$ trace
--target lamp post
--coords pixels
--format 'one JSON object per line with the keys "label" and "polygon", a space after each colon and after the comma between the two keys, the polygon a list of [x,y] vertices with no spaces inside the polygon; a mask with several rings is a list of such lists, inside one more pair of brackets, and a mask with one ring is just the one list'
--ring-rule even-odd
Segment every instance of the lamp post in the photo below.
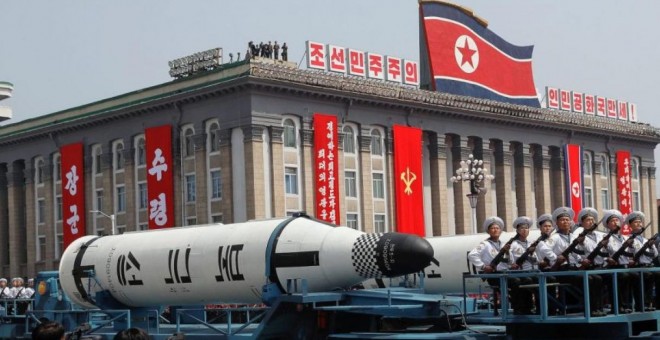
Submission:
{"label": "lamp post", "polygon": [[493,175],[488,174],[488,169],[483,168],[483,160],[475,159],[473,155],[470,154],[467,161],[461,160],[460,164],[460,168],[456,170],[456,175],[451,177],[451,181],[454,183],[461,182],[469,182],[470,188],[470,193],[467,194],[472,212],[472,234],[477,234],[476,215],[476,206],[477,208],[479,194],[484,193],[488,190],[482,186],[485,179],[490,180],[494,179]]}
{"label": "lamp post", "polygon": [[90,210],[91,213],[94,213],[99,214],[110,219],[111,221],[111,234],[114,235],[115,233],[116,222],[114,214],[108,215],[103,212],[99,210]]}

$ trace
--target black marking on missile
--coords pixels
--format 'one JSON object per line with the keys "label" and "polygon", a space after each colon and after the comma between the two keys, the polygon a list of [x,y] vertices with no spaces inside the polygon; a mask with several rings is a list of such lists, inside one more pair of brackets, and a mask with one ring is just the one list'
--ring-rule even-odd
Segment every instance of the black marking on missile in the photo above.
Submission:
{"label": "black marking on missile", "polygon": [[[132,273],[132,279],[126,280],[126,272],[134,268],[138,271],[140,271],[140,264],[133,254],[129,250],[128,256],[124,255],[120,255],[118,258],[117,267],[117,275],[119,283],[123,286],[127,285],[143,285],[143,280],[136,279],[136,275]],[[126,259],[128,258],[128,264]]]}
{"label": "black marking on missile", "polygon": [[300,267],[319,266],[319,251],[306,251],[302,252],[276,253],[272,260],[276,268],[295,267]]}
{"label": "black marking on missile", "polygon": [[357,274],[366,278],[379,278],[383,275],[376,260],[381,256],[377,252],[378,246],[378,242],[383,234],[381,232],[377,234],[364,234],[359,236],[354,243],[351,252],[352,265]]}
{"label": "black marking on missile", "polygon": [[276,254],[277,245],[280,236],[284,229],[289,223],[298,218],[310,218],[306,216],[301,216],[299,217],[293,217],[283,221],[278,225],[270,236],[266,251],[266,266],[267,270],[266,274],[271,282],[276,284],[280,292],[286,292],[283,286],[278,277],[275,264],[274,258]]}
{"label": "black marking on missile", "polygon": [[82,282],[82,278],[88,278],[93,275],[94,265],[81,266],[82,261],[85,253],[90,245],[101,237],[95,237],[88,241],[80,247],[73,264],[72,274],[76,288],[82,299],[88,302],[93,305],[96,305],[92,298],[88,295],[86,291]]}
{"label": "black marking on missile", "polygon": [[218,246],[218,267],[219,275],[214,276],[217,282],[230,281],[243,281],[244,277],[240,270],[238,258],[244,246],[243,244],[239,244],[235,245],[223,246]]}
{"label": "black marking on missile", "polygon": [[377,285],[378,288],[384,288],[386,287],[383,280],[381,278],[377,278],[376,280],[375,278],[375,281]]}
{"label": "black marking on missile", "polygon": [[[431,279],[440,278],[442,277],[441,273],[436,273],[436,271],[432,269],[430,274],[427,275],[427,278]],[[433,257],[430,262],[438,267],[440,267],[440,264],[438,260]]]}
{"label": "black marking on missile", "polygon": [[176,279],[176,283],[191,283],[192,281],[190,275],[189,268],[189,264],[191,248],[187,246],[185,254],[185,267],[186,275],[182,276],[179,275],[179,257],[180,249],[170,249],[168,253],[168,261],[169,277],[164,279],[166,284],[173,284]]}

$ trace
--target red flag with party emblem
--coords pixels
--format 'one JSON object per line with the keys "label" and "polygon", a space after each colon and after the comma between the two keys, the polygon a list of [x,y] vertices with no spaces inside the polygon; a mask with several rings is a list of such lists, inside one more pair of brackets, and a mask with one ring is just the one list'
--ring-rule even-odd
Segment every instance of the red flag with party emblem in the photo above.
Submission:
{"label": "red flag with party emblem", "polygon": [[416,234],[420,236],[425,236],[423,203],[422,168],[422,129],[395,125],[393,127],[394,151],[394,177],[396,201],[397,223],[397,231],[405,233]]}

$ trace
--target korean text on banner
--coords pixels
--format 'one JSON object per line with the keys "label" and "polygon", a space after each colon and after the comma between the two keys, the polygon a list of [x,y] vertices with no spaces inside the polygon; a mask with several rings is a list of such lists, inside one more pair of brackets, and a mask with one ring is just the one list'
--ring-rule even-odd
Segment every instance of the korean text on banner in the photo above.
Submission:
{"label": "korean text on banner", "polygon": [[443,2],[422,1],[420,13],[423,25],[420,29],[426,39],[425,45],[432,84],[436,91],[488,99],[535,107],[540,106],[533,79],[532,64],[533,46],[516,46],[506,41],[487,28],[474,15],[469,15],[457,5]]}
{"label": "korean text on banner", "polygon": [[165,125],[145,129],[145,143],[147,159],[147,193],[149,208],[149,229],[156,229],[174,226],[173,182],[172,149],[171,125]]}
{"label": "korean text on banner", "polygon": [[339,209],[338,192],[339,188],[338,173],[338,153],[337,142],[338,138],[337,123],[337,117],[333,115],[315,113],[313,117],[314,135],[315,168],[316,198],[316,218],[336,225],[339,224]]}
{"label": "korean text on banner", "polygon": [[[631,167],[630,160],[630,151],[616,151],[617,163],[617,188],[619,203],[619,210],[624,216],[632,212],[631,176],[630,171]],[[628,235],[631,233],[631,228],[626,223],[622,228],[622,235]]]}
{"label": "korean text on banner", "polygon": [[86,235],[86,222],[84,174],[84,149],[82,143],[74,143],[60,147],[61,161],[62,205],[63,229],[63,247],[65,248],[76,239]]}
{"label": "korean text on banner", "polygon": [[566,144],[564,147],[566,178],[566,201],[575,213],[575,218],[577,218],[578,212],[583,208],[583,182],[582,159],[582,148],[580,145],[570,144]]}
{"label": "korean text on banner", "polygon": [[423,204],[422,165],[422,129],[395,125],[393,127],[394,149],[394,177],[396,201],[397,223],[397,231],[405,233],[416,234],[423,237],[425,233]]}

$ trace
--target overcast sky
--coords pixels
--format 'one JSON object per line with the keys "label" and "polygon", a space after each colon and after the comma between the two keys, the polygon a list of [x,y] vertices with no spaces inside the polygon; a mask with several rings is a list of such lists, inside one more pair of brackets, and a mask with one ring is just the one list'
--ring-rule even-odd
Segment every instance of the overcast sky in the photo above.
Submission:
{"label": "overcast sky", "polygon": [[[0,104],[12,106],[14,113],[11,123],[58,111],[169,81],[167,61],[213,47],[223,47],[226,58],[230,52],[244,55],[248,41],[285,41],[289,46],[289,61],[302,61],[305,40],[314,40],[384,54],[419,60],[418,29],[418,4],[416,0],[340,0],[326,1],[292,0],[213,1],[131,0],[97,1],[69,0],[54,1],[48,0],[22,1],[2,1],[0,6],[0,80],[14,83],[14,97]],[[536,88],[541,91],[549,85],[637,103],[639,120],[660,128],[660,114],[654,112],[658,96],[660,69],[660,1],[648,0],[624,1],[607,0],[557,1],[504,0],[465,0],[456,2],[473,9],[475,13],[489,22],[489,28],[509,42],[519,45],[534,45],[533,65]]]}

